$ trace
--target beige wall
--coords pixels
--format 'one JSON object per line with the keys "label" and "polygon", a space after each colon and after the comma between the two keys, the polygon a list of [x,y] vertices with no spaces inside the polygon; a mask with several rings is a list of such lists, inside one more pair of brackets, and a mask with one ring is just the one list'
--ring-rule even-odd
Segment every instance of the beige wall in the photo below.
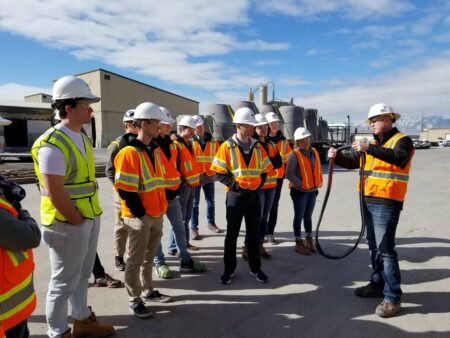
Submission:
{"label": "beige wall", "polygon": [[[123,129],[122,120],[124,112],[135,107],[140,103],[148,101],[168,108],[174,116],[182,114],[198,114],[199,108],[199,103],[165,91],[144,84],[103,70],[98,70],[84,74],[76,75],[87,82],[94,94],[101,97],[101,101],[93,105],[94,115],[96,122],[96,147],[106,147],[119,135],[123,134]],[[109,75],[109,79],[105,79],[105,75]]]}
{"label": "beige wall", "polygon": [[427,140],[431,142],[436,142],[440,140],[442,140],[449,139],[450,135],[450,128],[437,128],[435,129],[431,128],[427,130],[420,133],[420,139],[423,140]]}

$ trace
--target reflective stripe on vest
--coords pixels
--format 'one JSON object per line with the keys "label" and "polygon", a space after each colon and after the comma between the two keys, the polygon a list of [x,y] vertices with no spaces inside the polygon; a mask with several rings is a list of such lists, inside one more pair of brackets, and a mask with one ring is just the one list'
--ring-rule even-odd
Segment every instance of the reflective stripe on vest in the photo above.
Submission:
{"label": "reflective stripe on vest", "polygon": [[[262,185],[261,189],[268,189],[275,188],[277,184],[277,170],[279,169],[273,169],[267,173],[267,176],[263,186]],[[267,145],[269,150],[268,155],[271,157],[275,157],[278,152],[278,150],[273,142],[269,141]]]}
{"label": "reflective stripe on vest", "polygon": [[[407,185],[409,180],[409,175],[411,159],[404,169],[388,163],[368,154],[366,156],[366,164],[363,172],[365,183],[365,196],[371,196],[390,199],[400,201],[404,201],[407,189]],[[398,132],[389,139],[382,147],[388,149],[394,149],[398,141],[407,135]],[[376,139],[371,143],[376,145]],[[358,192],[359,190],[359,181],[358,183]]]}
{"label": "reflective stripe on vest", "polygon": [[194,139],[193,142],[193,149],[197,160],[198,168],[200,173],[204,173],[210,176],[214,175],[214,171],[210,170],[211,165],[214,160],[215,155],[217,151],[217,147],[218,143],[214,140],[207,141],[204,150],[202,150],[202,147],[199,141]]}
{"label": "reflective stripe on vest", "polygon": [[[32,313],[36,306],[36,297],[33,285],[33,272],[34,268],[33,255],[31,250],[21,251],[13,251],[0,248],[0,338],[3,333],[25,320]],[[0,198],[0,208],[3,208],[17,218],[18,213],[6,199]]]}

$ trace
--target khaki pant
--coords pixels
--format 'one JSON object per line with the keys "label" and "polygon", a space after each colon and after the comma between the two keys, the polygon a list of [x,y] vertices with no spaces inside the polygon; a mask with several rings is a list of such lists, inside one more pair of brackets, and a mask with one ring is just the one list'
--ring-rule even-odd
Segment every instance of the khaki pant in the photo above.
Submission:
{"label": "khaki pant", "polygon": [[129,243],[128,256],[125,272],[125,284],[129,297],[129,303],[138,303],[142,301],[141,296],[142,291],[145,293],[153,290],[152,281],[152,274],[153,260],[162,235],[163,220],[163,216],[155,217],[146,216],[139,218],[124,218],[124,223],[127,230]]}
{"label": "khaki pant", "polygon": [[125,253],[126,249],[126,244],[128,235],[127,234],[127,230],[121,216],[121,210],[120,197],[118,193],[114,191],[114,216],[115,220],[114,229],[114,251],[115,257],[123,257]]}

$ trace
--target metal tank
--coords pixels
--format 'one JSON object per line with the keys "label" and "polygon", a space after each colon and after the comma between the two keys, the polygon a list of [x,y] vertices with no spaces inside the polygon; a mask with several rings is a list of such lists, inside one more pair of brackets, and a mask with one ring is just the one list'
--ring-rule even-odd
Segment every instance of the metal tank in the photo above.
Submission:
{"label": "metal tank", "polygon": [[309,108],[308,108],[304,110],[304,115],[305,127],[308,129],[312,136],[314,142],[318,142],[318,122],[317,117],[318,113],[317,109]]}
{"label": "metal tank", "polygon": [[255,114],[259,114],[260,113],[258,108],[255,103],[256,102],[250,101],[236,101],[231,105],[234,111],[235,111],[240,108],[245,107],[250,108]]}
{"label": "metal tank", "polygon": [[207,108],[207,115],[211,116],[213,121],[212,125],[213,133],[214,137],[220,142],[224,141],[233,135],[235,130],[234,125],[232,121],[234,113],[233,109],[230,105],[222,104],[210,104]]}
{"label": "metal tank", "polygon": [[321,118],[320,118],[318,122],[318,141],[321,142],[328,142],[329,140],[329,129],[327,121]]}
{"label": "metal tank", "polygon": [[304,111],[303,107],[294,105],[287,105],[285,106],[281,106],[279,109],[280,114],[284,123],[284,136],[290,141],[294,142],[294,134],[295,130],[299,127],[304,127]]}

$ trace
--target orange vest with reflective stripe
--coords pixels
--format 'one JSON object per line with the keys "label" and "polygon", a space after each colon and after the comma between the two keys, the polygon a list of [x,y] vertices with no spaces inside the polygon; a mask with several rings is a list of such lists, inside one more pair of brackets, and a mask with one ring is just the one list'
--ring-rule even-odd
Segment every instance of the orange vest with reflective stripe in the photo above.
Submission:
{"label": "orange vest with reflective stripe", "polygon": [[[268,189],[275,188],[277,184],[278,170],[279,169],[271,169],[267,174],[267,176],[264,185],[260,188],[263,189]],[[269,141],[267,144],[268,148],[268,153],[269,157],[274,157],[277,153],[278,151],[275,144],[273,142]]]}
{"label": "orange vest with reflective stripe", "polygon": [[[33,277],[34,265],[33,254],[31,249],[24,251],[13,251],[0,248],[0,324],[3,328],[0,327],[0,338],[3,330],[6,331],[17,325],[29,317],[36,307],[36,297],[33,284]],[[13,206],[8,202],[0,197],[0,208],[3,208],[16,217],[19,215]]]}
{"label": "orange vest with reflective stripe", "polygon": [[216,153],[219,147],[218,141],[214,140],[207,141],[205,146],[205,150],[203,151],[200,143],[198,140],[194,139],[192,143],[194,152],[196,158],[198,170],[201,174],[205,173],[206,175],[211,176],[216,173],[210,169]]}
{"label": "orange vest with reflective stripe", "polygon": [[3,329],[3,327],[1,321],[0,322],[0,338],[6,338],[5,333]]}
{"label": "orange vest with reflective stripe", "polygon": [[[388,163],[366,153],[366,163],[364,169],[364,180],[365,184],[364,191],[364,195],[390,199],[403,202],[407,191],[411,161],[414,151],[413,151],[407,165],[403,169],[397,166]],[[382,145],[383,148],[394,149],[398,141],[407,135],[398,132]],[[376,145],[376,139],[371,143]],[[359,180],[358,182],[358,192],[359,190]]]}
{"label": "orange vest with reflective stripe", "polygon": [[[130,146],[126,146],[117,155],[114,162],[116,170],[114,187],[129,192],[137,192],[145,209],[148,216],[157,217],[165,213],[168,205],[165,194],[165,188],[170,189],[180,183],[179,178],[179,174],[167,160],[162,151],[154,150],[154,167],[147,154],[144,150]],[[122,212],[122,217],[134,217],[124,200],[121,200]]]}
{"label": "orange vest with reflective stripe", "polygon": [[277,178],[284,178],[285,170],[285,168],[287,164],[289,156],[292,151],[292,150],[289,144],[288,140],[284,139],[285,140],[279,140],[276,144],[276,146],[279,152],[282,159],[283,164],[280,168],[276,169],[277,171]]}
{"label": "orange vest with reflective stripe", "polygon": [[314,170],[311,162],[309,158],[303,154],[300,150],[296,149],[294,151],[298,161],[299,169],[302,182],[302,190],[310,190],[321,187],[323,182],[322,169],[320,160],[318,152],[315,148],[311,148],[314,154]]}
{"label": "orange vest with reflective stripe", "polygon": [[[261,174],[269,172],[273,167],[273,166],[266,152],[260,144],[256,143],[251,150],[252,154],[251,159],[248,166],[247,166],[239,148],[233,141],[227,139],[220,147],[211,166],[211,170],[220,174],[226,174],[231,173],[237,183],[244,189],[256,190],[261,183]],[[227,192],[229,190],[226,186]]]}
{"label": "orange vest with reflective stripe", "polygon": [[200,185],[200,174],[197,163],[195,153],[190,151],[188,147],[183,143],[179,141],[174,141],[174,143],[177,147],[178,151],[178,164],[177,168],[189,186],[194,187]]}

